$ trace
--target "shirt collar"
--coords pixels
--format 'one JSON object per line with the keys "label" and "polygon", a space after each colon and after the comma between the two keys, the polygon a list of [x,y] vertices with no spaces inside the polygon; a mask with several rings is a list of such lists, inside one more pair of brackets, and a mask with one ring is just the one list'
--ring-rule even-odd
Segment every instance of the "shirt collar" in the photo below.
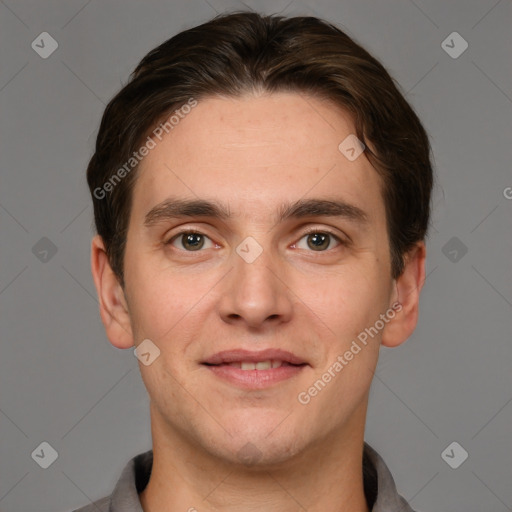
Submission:
{"label": "shirt collar", "polygon": [[[371,507],[371,493],[377,494],[371,512],[414,512],[404,498],[398,494],[392,475],[380,455],[368,444],[364,442],[364,456],[363,460],[364,470],[364,484],[366,497]],[[153,460],[153,451],[149,450],[132,458],[125,467],[110,499],[109,512],[143,512],[138,495],[146,486],[150,477]]]}

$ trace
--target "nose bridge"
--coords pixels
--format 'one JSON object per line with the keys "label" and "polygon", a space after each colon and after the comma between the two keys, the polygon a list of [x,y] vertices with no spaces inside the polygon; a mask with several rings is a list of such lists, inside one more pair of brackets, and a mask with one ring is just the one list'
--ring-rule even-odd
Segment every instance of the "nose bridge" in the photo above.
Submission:
{"label": "nose bridge", "polygon": [[276,256],[271,253],[270,244],[261,244],[252,237],[248,237],[243,240],[232,254],[232,258],[234,267],[222,296],[220,312],[226,322],[237,319],[253,326],[261,324],[270,319],[288,320],[291,310],[289,291],[285,285],[283,277],[279,275],[283,268]]}

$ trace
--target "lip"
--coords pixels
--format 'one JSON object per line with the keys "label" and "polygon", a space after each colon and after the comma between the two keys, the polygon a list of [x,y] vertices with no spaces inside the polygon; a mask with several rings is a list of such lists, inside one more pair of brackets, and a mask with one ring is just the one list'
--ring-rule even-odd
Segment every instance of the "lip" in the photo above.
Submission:
{"label": "lip", "polygon": [[202,364],[215,365],[227,363],[246,361],[249,362],[255,362],[269,360],[280,360],[295,365],[307,364],[307,362],[290,352],[278,349],[269,349],[258,351],[251,351],[239,349],[220,351],[209,358]]}
{"label": "lip", "polygon": [[[234,350],[222,351],[212,356],[202,363],[204,367],[213,373],[216,377],[242,388],[247,389],[262,389],[273,385],[299,375],[309,364],[290,352],[277,349],[267,349],[260,351]],[[243,370],[233,366],[229,366],[229,363],[240,362],[251,362],[266,361],[269,360],[278,360],[288,363],[277,368],[273,368],[261,370]]]}
{"label": "lip", "polygon": [[296,376],[303,372],[307,365],[293,366],[283,366],[266,370],[243,370],[225,365],[217,366],[205,366],[205,368],[219,378],[244,389],[261,389],[266,388]]}

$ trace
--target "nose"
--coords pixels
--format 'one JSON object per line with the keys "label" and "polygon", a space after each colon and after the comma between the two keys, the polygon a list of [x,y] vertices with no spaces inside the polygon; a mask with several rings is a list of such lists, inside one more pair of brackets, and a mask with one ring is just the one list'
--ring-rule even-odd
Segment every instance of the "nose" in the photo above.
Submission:
{"label": "nose", "polygon": [[219,314],[226,323],[243,325],[254,330],[263,329],[269,325],[275,326],[279,324],[288,322],[291,318],[293,309],[292,292],[287,282],[287,277],[284,272],[282,264],[272,260],[268,250],[264,250],[255,261],[249,262],[234,252],[232,256],[234,267],[223,281],[223,286],[219,303]]}

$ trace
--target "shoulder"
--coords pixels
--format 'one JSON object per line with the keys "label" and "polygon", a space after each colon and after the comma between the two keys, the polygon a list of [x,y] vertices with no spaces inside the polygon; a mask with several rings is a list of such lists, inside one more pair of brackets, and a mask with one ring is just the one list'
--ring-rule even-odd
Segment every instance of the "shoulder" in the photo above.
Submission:
{"label": "shoulder", "polygon": [[75,510],[72,512],[109,512],[110,496],[107,496],[96,501],[88,505]]}
{"label": "shoulder", "polygon": [[111,495],[104,497],[72,512],[117,512],[140,511],[139,493],[144,489],[148,482],[151,473],[153,458],[153,452],[150,450],[132,457],[127,463],[122,471],[121,475]]}
{"label": "shoulder", "polygon": [[373,466],[374,477],[376,473],[376,489],[377,493],[375,502],[371,512],[391,512],[399,510],[401,512],[415,512],[407,502],[398,492],[393,478],[391,472],[378,452],[365,442],[364,445],[364,453],[369,465]]}

